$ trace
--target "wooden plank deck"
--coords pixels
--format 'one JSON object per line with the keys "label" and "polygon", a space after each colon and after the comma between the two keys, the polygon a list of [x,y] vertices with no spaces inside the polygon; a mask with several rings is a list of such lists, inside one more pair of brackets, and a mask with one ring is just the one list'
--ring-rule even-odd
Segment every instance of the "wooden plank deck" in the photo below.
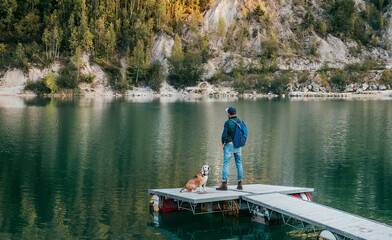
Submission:
{"label": "wooden plank deck", "polygon": [[226,191],[218,191],[213,187],[207,187],[205,192],[196,192],[198,191],[189,192],[185,190],[182,192],[180,192],[181,188],[157,189],[149,189],[148,192],[150,194],[154,194],[165,197],[165,198],[170,199],[178,200],[190,203],[204,203],[220,201],[231,200],[235,200],[240,199],[241,196],[248,194],[244,192],[245,193],[230,190]]}
{"label": "wooden plank deck", "polygon": [[275,185],[261,184],[246,184],[248,185],[244,185],[243,190],[237,190],[235,185],[233,188],[234,191],[238,191],[250,193],[251,195],[262,194],[273,193],[292,194],[309,192],[314,192],[314,188],[304,188],[300,187],[284,186]]}
{"label": "wooden plank deck", "polygon": [[236,189],[236,185],[230,185],[227,191],[218,191],[215,189],[216,187],[207,187],[205,192],[200,193],[196,191],[188,192],[185,189],[181,194],[180,189],[182,188],[155,189],[149,189],[148,192],[150,194],[156,194],[171,199],[183,201],[195,204],[200,203],[214,202],[218,201],[235,200],[239,199],[243,196],[247,196],[259,194],[276,193],[291,194],[295,193],[312,192],[315,190],[311,188],[307,188],[284,186],[273,185],[257,184],[250,184],[248,185],[243,185],[243,190],[241,191]]}
{"label": "wooden plank deck", "polygon": [[278,193],[270,193],[272,194],[254,195],[250,195],[241,197],[246,201],[255,204],[285,215],[291,217],[295,218],[307,223],[326,229],[343,236],[353,239],[370,239],[368,240],[392,239],[392,226],[387,225],[345,212],[325,206],[312,202],[305,201],[301,199]]}

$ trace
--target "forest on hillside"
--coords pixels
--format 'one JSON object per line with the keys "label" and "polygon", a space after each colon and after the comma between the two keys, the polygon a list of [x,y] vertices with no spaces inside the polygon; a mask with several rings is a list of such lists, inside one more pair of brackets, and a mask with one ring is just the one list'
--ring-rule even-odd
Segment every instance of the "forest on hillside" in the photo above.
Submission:
{"label": "forest on hillside", "polygon": [[[147,85],[157,91],[163,79],[162,66],[161,62],[151,62],[149,58],[154,38],[162,32],[174,38],[174,44],[169,61],[168,82],[178,88],[193,85],[200,81],[203,73],[203,65],[211,57],[210,42],[210,34],[199,30],[203,22],[203,14],[214,4],[215,0],[0,0],[0,73],[12,68],[17,68],[27,71],[30,66],[47,67],[55,61],[62,61],[62,67],[59,72],[59,77],[50,72],[45,79],[36,83],[29,82],[27,87],[40,92],[55,92],[61,89],[75,89],[82,81],[90,83],[94,80],[94,76],[80,74],[80,70],[83,66],[82,55],[87,52],[91,54],[91,60],[103,67],[109,78],[112,88],[119,91],[125,91],[133,86]],[[291,47],[300,53],[304,43],[300,43],[302,32],[314,31],[322,37],[329,33],[344,39],[351,39],[357,43],[357,47],[350,48],[350,53],[355,54],[366,48],[378,47],[389,48],[388,44],[380,40],[385,29],[389,24],[390,16],[386,14],[390,0],[366,0],[365,10],[357,10],[354,0],[327,0],[321,1],[323,12],[318,14],[311,1],[293,0],[293,5],[302,4],[306,10],[303,15],[296,16],[302,20],[298,24],[296,35],[289,39]],[[282,86],[290,82],[290,76],[284,74],[272,81],[264,76],[279,69],[274,61],[283,45],[278,38],[271,37],[260,42],[263,48],[259,67],[250,69],[241,69],[241,65],[230,75],[243,79],[235,85],[243,89],[258,86],[258,89],[268,91],[272,90],[279,92]],[[236,33],[220,19],[216,24],[216,35],[226,40],[224,51],[230,51],[230,45],[243,45],[243,38],[251,38],[255,33],[249,33],[245,27]],[[245,20],[249,21],[254,20],[265,26],[271,23],[261,6],[257,3],[255,8],[250,10]],[[247,73],[254,73],[260,75],[253,85],[244,83]],[[184,44],[182,37],[185,30],[193,32],[192,41]],[[302,52],[310,56],[317,56],[317,46],[311,46]],[[350,76],[335,72],[342,84],[350,82]],[[356,67],[358,71],[369,70],[366,65],[349,66],[348,70]],[[126,59],[126,72],[122,71],[121,61],[122,57]],[[367,61],[370,69],[381,64]],[[219,77],[226,77],[218,74],[211,81]],[[386,75],[389,81],[392,74]]]}
{"label": "forest on hillside", "polygon": [[[186,19],[191,14],[201,20],[201,13],[213,3],[207,0],[168,1],[162,0],[73,0],[1,0],[0,7],[0,69],[15,67],[25,70],[32,64],[44,67],[56,60],[64,61],[66,66],[59,74],[63,77],[57,81],[60,88],[73,88],[77,86],[78,82],[74,76],[81,64],[80,59],[83,52],[91,52],[95,62],[105,67],[107,72],[113,75],[119,75],[118,66],[119,56],[126,56],[129,60],[129,82],[118,76],[114,76],[112,84],[118,88],[128,88],[130,84],[136,84],[140,81],[146,79],[146,75],[159,71],[160,65],[154,64],[149,65],[149,53],[154,35],[159,32],[164,31],[174,34],[181,32]],[[89,75],[83,81],[89,81]]]}

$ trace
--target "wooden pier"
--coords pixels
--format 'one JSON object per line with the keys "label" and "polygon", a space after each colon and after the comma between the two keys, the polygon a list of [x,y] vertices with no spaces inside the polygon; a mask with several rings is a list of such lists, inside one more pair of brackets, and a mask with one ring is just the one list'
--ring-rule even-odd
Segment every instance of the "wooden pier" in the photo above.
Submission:
{"label": "wooden pier", "polygon": [[322,229],[326,229],[340,236],[350,239],[366,239],[371,240],[392,239],[392,227],[378,222],[367,219],[345,212],[325,206],[312,202],[304,201],[300,199],[277,193],[269,194],[250,196],[244,196],[244,200],[255,206],[261,207],[268,210],[270,215],[272,211],[278,213],[283,217],[284,222],[287,223],[291,219],[295,219],[318,227]]}
{"label": "wooden pier", "polygon": [[155,194],[159,196],[166,197],[166,199],[172,199],[190,203],[194,204],[203,203],[222,201],[233,200],[238,200],[243,196],[247,196],[260,194],[275,193],[292,194],[299,193],[312,192],[315,190],[311,188],[290,187],[286,186],[267,185],[261,184],[251,184],[247,185],[244,185],[244,190],[237,190],[235,185],[228,186],[228,191],[219,191],[215,189],[217,187],[207,187],[205,192],[196,192],[198,191],[188,192],[186,190],[180,193],[180,188],[156,189],[149,189],[148,192],[150,194]]}
{"label": "wooden pier", "polygon": [[312,202],[309,193],[315,190],[311,188],[307,188],[271,185],[259,184],[252,184],[250,185],[244,185],[244,190],[240,191],[236,189],[236,186],[229,186],[227,191],[218,191],[213,187],[207,187],[206,192],[185,192],[180,193],[180,188],[158,189],[149,189],[148,192],[151,196],[150,202],[155,211],[161,211],[166,212],[182,210],[186,210],[190,211],[194,214],[201,214],[221,212],[221,213],[228,212],[232,213],[241,210],[245,210],[249,212],[256,218],[260,219],[267,224],[278,219],[285,224],[298,228],[304,231],[312,230],[316,233],[315,227],[319,229],[326,230],[333,234],[333,238],[323,238],[327,239],[392,239],[392,226],[387,225]]}

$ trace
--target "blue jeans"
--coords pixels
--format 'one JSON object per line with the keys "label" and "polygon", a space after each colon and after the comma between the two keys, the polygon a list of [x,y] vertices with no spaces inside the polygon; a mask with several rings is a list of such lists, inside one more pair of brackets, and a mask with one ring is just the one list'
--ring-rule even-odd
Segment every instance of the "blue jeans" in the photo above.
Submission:
{"label": "blue jeans", "polygon": [[227,182],[228,178],[229,166],[232,154],[234,154],[235,161],[237,170],[237,175],[238,181],[242,180],[243,176],[243,171],[241,159],[241,147],[237,148],[232,144],[226,144],[224,148],[223,160],[222,177],[222,182]]}

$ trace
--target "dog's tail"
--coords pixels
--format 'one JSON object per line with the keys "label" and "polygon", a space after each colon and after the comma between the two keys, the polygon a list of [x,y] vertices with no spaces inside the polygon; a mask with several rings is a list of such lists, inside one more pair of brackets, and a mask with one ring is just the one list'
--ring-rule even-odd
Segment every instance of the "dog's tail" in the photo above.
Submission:
{"label": "dog's tail", "polygon": [[183,192],[184,188],[185,190],[185,185],[180,191],[181,192]]}

